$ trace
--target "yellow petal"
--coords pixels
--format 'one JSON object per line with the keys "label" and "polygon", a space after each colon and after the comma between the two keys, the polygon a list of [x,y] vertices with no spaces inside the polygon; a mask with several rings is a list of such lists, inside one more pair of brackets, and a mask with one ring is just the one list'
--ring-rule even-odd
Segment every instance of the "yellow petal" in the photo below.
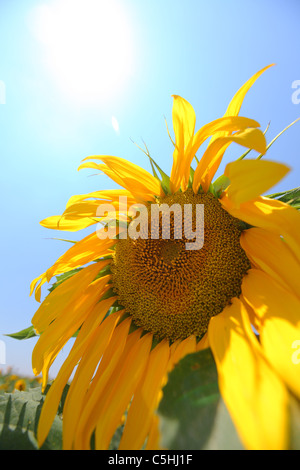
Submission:
{"label": "yellow petal", "polygon": [[224,174],[230,179],[230,184],[226,191],[233,204],[238,207],[240,204],[251,200],[268,190],[277,183],[288,173],[290,169],[288,166],[281,163],[265,160],[239,160],[227,164]]}
{"label": "yellow petal", "polygon": [[117,189],[115,190],[107,190],[97,191],[80,195],[75,195],[71,197],[68,201],[66,205],[66,208],[75,203],[89,199],[109,200],[113,201],[117,200],[121,197],[125,196],[129,199],[134,203],[135,202],[130,192],[124,189]]}
{"label": "yellow petal", "polygon": [[88,286],[78,299],[75,300],[69,304],[67,304],[63,311],[63,314],[56,318],[43,332],[35,346],[32,356],[32,364],[34,372],[36,375],[40,373],[43,367],[44,362],[50,365],[64,345],[80,327],[96,304],[100,299],[105,291],[103,287],[105,280],[100,278]]}
{"label": "yellow petal", "polygon": [[226,193],[220,200],[223,206],[232,216],[244,221],[253,226],[263,228],[279,235],[282,235],[289,247],[300,262],[300,213],[292,207],[280,201],[261,196],[252,200],[241,204],[239,208],[234,207],[232,202]]}
{"label": "yellow petal", "polygon": [[58,286],[51,292],[50,292],[32,318],[32,323],[35,329],[40,333],[44,331],[49,324],[53,322],[55,318],[59,317],[66,306],[71,304],[74,301],[78,300],[84,291],[102,269],[110,263],[110,260],[104,260],[89,266],[81,270],[68,279],[67,279]]}
{"label": "yellow petal", "polygon": [[96,296],[95,292],[95,296],[90,298],[88,304],[87,302],[85,308],[81,306],[77,308],[73,307],[72,309],[76,315],[72,324],[68,316],[65,328],[61,326],[59,321],[56,322],[57,330],[53,334],[53,331],[47,331],[47,335],[43,334],[45,341],[40,343],[41,336],[34,349],[34,353],[32,359],[32,366],[34,374],[36,375],[42,372],[43,377],[42,388],[43,392],[47,384],[49,369],[59,353],[72,336],[77,332],[90,313],[92,309],[100,299],[101,295]]}
{"label": "yellow petal", "polygon": [[196,351],[200,351],[205,349],[209,347],[209,342],[208,333],[205,333],[205,334],[197,344],[196,349]]}
{"label": "yellow petal", "polygon": [[76,221],[87,218],[92,223],[96,223],[103,218],[102,214],[107,212],[108,213],[107,217],[116,218],[119,211],[127,212],[130,206],[134,204],[135,200],[133,200],[132,196],[129,198],[123,196],[119,199],[117,198],[113,200],[98,200],[78,201],[73,204],[69,204],[63,213],[60,219],[69,221],[74,219],[76,223]]}
{"label": "yellow petal", "polygon": [[96,200],[80,201],[68,206],[63,213],[62,217],[74,218],[95,217],[97,216],[97,208],[104,204],[107,205],[112,205],[112,201],[103,200],[103,201]]}
{"label": "yellow petal", "polygon": [[80,230],[97,223],[97,220],[94,220],[89,217],[82,217],[74,219],[67,218],[60,216],[50,216],[40,222],[40,225],[46,228],[56,230],[69,231],[71,232]]}
{"label": "yellow petal", "polygon": [[167,340],[163,340],[150,352],[149,361],[142,379],[139,386],[136,391],[128,413],[125,426],[120,443],[119,450],[131,450],[141,449],[144,443],[151,426],[154,411],[158,405],[163,378],[166,371],[170,353],[169,344]]}
{"label": "yellow petal", "polygon": [[35,298],[39,303],[41,299],[41,288],[43,284],[47,281],[46,273],[43,273],[43,274],[33,280],[30,285],[30,297],[35,290]]}
{"label": "yellow petal", "polygon": [[253,269],[249,271],[248,275],[244,278],[242,286],[243,296],[259,318],[260,324],[259,332],[260,334],[260,339],[265,355],[274,369],[276,370],[283,380],[298,398],[300,398],[300,363],[293,361],[293,344],[300,340],[300,301],[290,292],[286,290],[278,283],[268,275],[261,271]]}
{"label": "yellow petal", "polygon": [[[128,335],[128,328],[130,317],[122,322],[116,329],[109,346],[103,356],[98,368],[97,372],[86,395],[85,405],[81,412],[80,418],[76,430],[74,430],[75,435],[74,444],[74,448],[81,450],[89,449],[90,445],[90,440],[92,433],[97,425],[98,417],[104,412],[103,407],[119,377],[124,366],[124,362],[139,341],[143,329],[138,329]],[[110,347],[110,345],[114,346],[114,349]]]}
{"label": "yellow petal", "polygon": [[113,245],[118,241],[114,239],[108,239],[100,240],[96,232],[95,232],[79,241],[68,250],[55,262],[53,266],[48,269],[46,273],[48,282],[50,281],[52,277],[58,274],[65,273],[71,270],[84,265],[108,254]]}
{"label": "yellow petal", "polygon": [[[94,168],[102,172],[111,179],[119,185],[123,187],[130,188],[128,191],[135,200],[137,202],[146,202],[150,201],[155,200],[154,194],[147,188],[135,178],[131,178],[123,174],[122,176],[116,171],[105,164],[97,164],[94,162],[88,162],[81,165],[78,170],[85,168]],[[91,158],[97,158],[96,156],[94,157],[88,157]]]}
{"label": "yellow petal", "polygon": [[240,240],[241,246],[245,251],[247,256],[255,266],[264,271],[280,283],[288,290],[292,291],[295,296],[300,296],[300,264],[293,255],[284,241],[278,235],[259,228],[252,228],[242,232]]}
{"label": "yellow petal", "polygon": [[237,91],[229,104],[227,109],[225,115],[238,115],[244,99],[247,93],[253,85],[255,82],[266,70],[275,65],[276,64],[271,64],[263,68],[256,73]]}
{"label": "yellow petal", "polygon": [[173,162],[170,179],[173,185],[177,186],[181,179],[180,169],[185,165],[184,158],[185,160],[185,153],[193,138],[195,129],[196,117],[194,110],[190,103],[178,95],[173,95],[174,99],[172,113],[173,125],[175,136],[175,147],[173,155]]}
{"label": "yellow petal", "polygon": [[[122,183],[122,186],[133,194],[137,192],[145,193],[146,195],[150,194],[160,196],[164,195],[160,182],[148,172],[139,166],[119,157],[101,155],[99,156],[94,156],[88,157],[83,160],[92,159],[99,159],[118,177],[118,185],[121,179]],[[101,168],[102,172],[107,170]]]}
{"label": "yellow petal", "polygon": [[[106,164],[97,164],[94,162],[87,162],[83,164],[77,169],[80,170],[86,168],[91,168],[96,169],[102,172],[111,179],[119,185],[123,187],[128,187],[130,184],[132,190],[131,197],[134,193],[135,198],[138,202],[143,201],[149,201],[155,199],[153,195],[150,190],[149,190],[142,184],[134,178],[130,178],[124,175],[121,176],[116,170],[111,168]],[[87,158],[99,158],[96,156],[92,157]]]}
{"label": "yellow petal", "polygon": [[259,129],[253,128],[249,128],[238,132],[232,135],[219,138],[213,142],[213,144],[209,145],[203,156],[198,164],[194,174],[193,187],[194,192],[197,193],[201,184],[204,191],[207,192],[211,182],[221,162],[224,152],[231,142],[234,142],[241,145],[255,150],[260,153],[264,153],[266,149],[266,144],[264,135]]}
{"label": "yellow petal", "polygon": [[175,144],[179,146],[177,147],[182,150],[187,146],[194,135],[195,125],[196,121],[196,117],[195,112],[192,106],[188,101],[181,97],[177,95],[172,95],[174,100],[173,103],[172,115],[174,131],[175,135]]}
{"label": "yellow petal", "polygon": [[184,357],[188,354],[192,353],[196,351],[196,339],[195,335],[192,335],[187,338],[179,342],[178,344],[172,353],[169,362],[173,368],[183,357]]}
{"label": "yellow petal", "polygon": [[159,423],[159,419],[158,417],[155,413],[152,418],[152,421],[150,430],[145,450],[159,450],[160,448],[159,444],[160,438]]}
{"label": "yellow petal", "polygon": [[248,319],[246,311],[241,302],[235,298],[230,306],[225,308],[223,312],[211,319],[208,332],[210,345],[217,365],[220,391],[246,448],[257,450],[275,450],[286,449],[287,445],[288,421],[288,399],[286,390],[282,383],[264,359],[261,353],[258,342],[255,337]]}
{"label": "yellow petal", "polygon": [[107,349],[112,338],[113,333],[120,318],[120,312],[116,312],[111,314],[98,326],[89,342],[88,348],[79,363],[69,389],[67,398],[65,402],[64,411],[64,431],[70,436],[70,427],[75,429],[82,410],[84,406],[86,393],[89,387],[99,363],[104,353]]}
{"label": "yellow petal", "polygon": [[178,160],[177,179],[172,179],[172,174],[170,179],[172,184],[173,192],[175,192],[179,189],[180,183],[184,192],[187,187],[190,175],[190,166],[199,148],[209,136],[216,134],[221,130],[225,130],[230,132],[251,128],[259,127],[259,123],[257,121],[243,117],[235,116],[229,116],[217,119],[205,125],[199,129],[184,151],[184,157]]}
{"label": "yellow petal", "polygon": [[[98,164],[94,162],[86,162],[84,163],[83,163],[78,167],[78,171],[82,169],[88,168],[95,169],[99,171],[101,171],[114,181],[121,186],[125,186],[122,178],[118,175],[110,168],[107,165],[103,164]],[[94,157],[87,157],[90,158],[97,158],[96,156]]]}
{"label": "yellow petal", "polygon": [[[261,70],[256,73],[237,91],[232,99],[229,104],[224,116],[237,116],[239,113],[244,99],[247,93],[253,85],[258,78],[269,68],[276,64],[271,64],[261,69]],[[226,135],[226,132],[221,132],[215,135],[211,140],[210,144],[216,139],[225,135]]]}
{"label": "yellow petal", "polygon": [[98,418],[98,423],[95,437],[97,450],[106,450],[119,423],[123,414],[128,406],[138,384],[141,378],[148,360],[149,355],[152,342],[152,334],[147,333],[133,347],[129,354],[125,359],[123,366],[117,381],[116,381],[103,405],[101,414]]}
{"label": "yellow petal", "polygon": [[[90,410],[93,416],[93,408],[100,405],[99,400],[101,397],[101,392],[113,374],[123,352],[128,334],[129,329],[131,322],[131,318],[127,318],[118,325],[114,330],[109,343],[105,350],[97,371],[89,388],[85,390],[84,387],[80,387],[80,375],[78,378],[78,383],[75,389],[67,396],[64,409],[63,449],[67,450],[71,450],[76,433],[77,435],[77,441],[81,442],[83,437],[89,441],[89,436],[81,436],[78,424],[79,420],[83,417],[89,415]],[[85,397],[80,407],[76,401],[76,388]],[[92,395],[96,401],[87,400]],[[96,394],[93,395],[93,387]],[[101,387],[99,389],[99,380]],[[107,321],[104,320],[103,325]]]}
{"label": "yellow petal", "polygon": [[[94,341],[94,331],[102,320],[113,303],[115,299],[107,299],[97,304],[94,308],[80,330],[75,342],[67,358],[59,370],[58,374],[47,393],[40,415],[38,429],[38,438],[39,446],[41,446],[46,438],[51,427],[52,423],[57,411],[63,390],[74,368],[82,356],[84,354],[89,343]],[[105,332],[103,332],[103,337],[105,337]],[[76,407],[72,412],[76,411]],[[100,341],[104,339],[101,337]]]}

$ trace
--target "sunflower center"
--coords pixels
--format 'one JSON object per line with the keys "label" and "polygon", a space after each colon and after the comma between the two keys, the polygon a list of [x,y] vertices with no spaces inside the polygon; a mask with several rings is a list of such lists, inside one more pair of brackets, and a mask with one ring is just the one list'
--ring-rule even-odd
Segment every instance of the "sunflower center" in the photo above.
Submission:
{"label": "sunflower center", "polygon": [[182,255],[183,248],[182,243],[175,243],[177,242],[170,240],[166,240],[168,241],[163,241],[161,242],[161,246],[160,255],[163,262],[164,263],[168,265],[172,265],[172,261],[173,262],[181,257]]}
{"label": "sunflower center", "polygon": [[[188,190],[184,193],[176,193],[157,201],[158,204],[166,204],[170,207],[175,204],[182,209],[181,218],[175,217],[175,213],[170,212],[169,237],[165,237],[162,228],[162,216],[159,220],[159,230],[156,239],[151,236],[151,221],[148,227],[148,237],[120,239],[115,248],[112,269],[113,288],[118,295],[119,302],[133,318],[135,324],[153,333],[160,338],[167,338],[171,340],[183,339],[192,334],[201,337],[207,330],[210,318],[221,313],[225,306],[229,304],[232,298],[240,296],[242,279],[250,267],[250,263],[240,244],[241,227],[239,221],[225,211],[218,200],[210,193],[194,194],[192,190]],[[192,216],[188,233],[195,233],[197,209],[201,204],[204,209],[204,243],[201,249],[187,249],[187,242],[195,242],[195,238],[186,238],[184,208],[188,205],[191,209]],[[147,208],[150,222],[150,213],[153,208],[151,203]],[[182,227],[182,237],[177,236]]]}

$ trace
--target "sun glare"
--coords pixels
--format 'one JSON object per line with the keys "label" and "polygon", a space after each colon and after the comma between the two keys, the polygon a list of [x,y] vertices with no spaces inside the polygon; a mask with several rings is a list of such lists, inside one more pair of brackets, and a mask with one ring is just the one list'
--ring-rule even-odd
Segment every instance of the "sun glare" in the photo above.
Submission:
{"label": "sun glare", "polygon": [[33,12],[31,18],[31,26],[35,36],[44,45],[47,64],[65,93],[69,93],[79,99],[97,100],[107,98],[119,92],[132,73],[133,45],[129,23],[126,14],[120,4],[115,0],[59,0],[39,5]]}

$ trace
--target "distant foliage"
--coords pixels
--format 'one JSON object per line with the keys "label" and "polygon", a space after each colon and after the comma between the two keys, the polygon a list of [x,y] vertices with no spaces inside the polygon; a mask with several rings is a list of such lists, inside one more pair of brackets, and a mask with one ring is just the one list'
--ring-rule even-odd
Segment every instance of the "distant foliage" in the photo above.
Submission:
{"label": "distant foliage", "polygon": [[0,394],[5,392],[12,393],[16,390],[21,391],[27,391],[31,389],[31,388],[35,388],[39,386],[41,382],[41,377],[35,377],[19,376],[18,374],[14,373],[12,369],[8,368],[5,372],[0,368]]}

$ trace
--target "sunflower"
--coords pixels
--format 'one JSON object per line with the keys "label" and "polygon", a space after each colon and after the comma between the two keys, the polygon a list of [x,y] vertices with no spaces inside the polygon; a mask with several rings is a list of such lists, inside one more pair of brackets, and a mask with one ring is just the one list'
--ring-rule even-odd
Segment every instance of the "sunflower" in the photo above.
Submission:
{"label": "sunflower", "polygon": [[26,389],[26,383],[24,379],[20,379],[16,381],[14,385],[14,389],[21,391],[25,391]]}
{"label": "sunflower", "polygon": [[[249,449],[287,449],[290,391],[300,399],[300,367],[291,360],[291,345],[299,338],[300,216],[296,209],[285,203],[261,195],[283,178],[290,169],[284,164],[260,159],[267,151],[265,136],[256,121],[238,115],[244,98],[253,83],[269,66],[257,73],[240,88],[231,101],[224,116],[207,124],[195,131],[196,116],[192,105],[178,95],[173,96],[172,118],[175,137],[171,176],[167,176],[148,154],[154,175],[122,158],[104,155],[87,157],[80,167],[98,169],[124,189],[106,190],[71,197],[63,215],[46,218],[40,223],[49,229],[76,231],[102,222],[103,226],[73,245],[44,273],[32,282],[31,289],[40,303],[42,285],[56,276],[58,281],[35,313],[32,323],[39,337],[32,354],[33,372],[43,374],[43,389],[47,385],[49,369],[59,352],[72,336],[76,336],[73,346],[46,395],[38,426],[38,441],[42,446],[57,411],[64,387],[72,376],[63,410],[63,449],[90,449],[92,436],[96,449],[107,449],[120,422],[125,424],[118,449],[159,449],[159,420],[156,412],[170,371],[185,355],[207,348],[211,349],[217,368],[220,391],[245,447]],[[149,237],[155,223],[145,228],[141,222],[139,236],[129,237],[127,231],[140,213],[135,207],[143,207],[147,215],[164,205],[191,208],[192,221],[181,239],[177,232],[183,220],[170,213],[169,237],[163,237],[159,217],[156,237]],[[226,149],[233,142],[259,153],[256,159],[239,159],[227,164],[224,174],[212,183]],[[204,207],[204,245],[198,248],[187,249],[187,242],[194,240],[196,207]],[[200,161],[195,156],[206,139],[210,139]],[[109,217],[117,223],[106,223]],[[115,236],[107,236],[111,228]]]}

